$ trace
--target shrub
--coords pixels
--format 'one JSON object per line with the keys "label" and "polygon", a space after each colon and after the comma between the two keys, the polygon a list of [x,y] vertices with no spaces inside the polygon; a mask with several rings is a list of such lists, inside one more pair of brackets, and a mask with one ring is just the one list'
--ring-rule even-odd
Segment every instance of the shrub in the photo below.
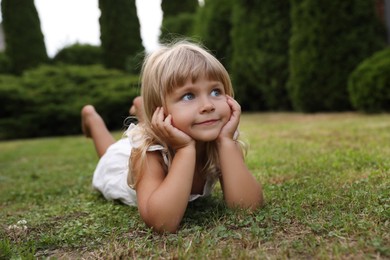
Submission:
{"label": "shrub", "polygon": [[78,65],[85,65],[102,64],[102,51],[100,47],[87,44],[81,44],[77,43],[72,45],[65,47],[57,53],[53,59],[53,63],[60,63]]}
{"label": "shrub", "polygon": [[290,41],[290,75],[288,83],[291,99],[296,110],[307,112],[326,111],[339,111],[351,109],[347,88],[349,75],[360,62],[377,51],[383,49],[386,44],[386,34],[383,26],[375,14],[374,1],[360,0],[345,1],[331,0],[320,0],[316,1],[308,0],[291,0],[292,34]]}
{"label": "shrub", "polygon": [[123,125],[123,121],[128,115],[128,111],[133,98],[138,94],[138,76],[130,76],[115,70],[107,70],[100,66],[76,66],[63,65],[59,66],[42,66],[36,69],[26,71],[21,78],[11,78],[7,76],[0,76],[0,92],[4,97],[3,104],[7,108],[0,119],[0,139],[61,135],[80,134],[80,110],[84,104],[93,104],[102,115],[109,129],[120,129]]}
{"label": "shrub", "polygon": [[351,74],[348,81],[348,88],[352,105],[358,110],[370,113],[379,112],[390,111],[390,48],[385,48],[387,49],[378,52],[361,63],[359,65]]}
{"label": "shrub", "polygon": [[0,52],[0,74],[7,74],[11,73],[11,65],[10,61],[8,57],[4,52]]}
{"label": "shrub", "polygon": [[[27,121],[21,118],[24,117],[29,113],[29,109],[33,106],[34,100],[28,92],[22,86],[20,77],[13,76],[9,75],[0,75],[0,101],[1,105],[0,116],[0,139],[5,139],[14,136],[17,131],[22,131],[23,125],[25,129],[22,132],[28,132]],[[24,133],[21,135],[24,136]]]}
{"label": "shrub", "polygon": [[13,117],[19,115],[21,111],[25,108],[26,102],[28,99],[22,89],[20,82],[20,78],[15,76],[7,75],[0,75],[0,102],[1,106],[0,115],[0,119]]}

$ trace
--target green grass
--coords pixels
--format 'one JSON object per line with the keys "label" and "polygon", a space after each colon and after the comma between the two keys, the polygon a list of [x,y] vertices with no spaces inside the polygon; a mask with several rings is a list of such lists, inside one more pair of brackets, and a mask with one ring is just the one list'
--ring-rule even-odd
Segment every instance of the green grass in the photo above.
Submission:
{"label": "green grass", "polygon": [[272,114],[247,114],[242,116],[241,130],[242,136],[250,145],[247,158],[248,165],[253,173],[263,185],[266,199],[265,207],[253,213],[227,209],[223,203],[219,185],[211,198],[191,204],[187,211],[180,230],[177,234],[157,234],[148,229],[141,220],[136,209],[114,202],[108,202],[91,189],[92,173],[97,161],[91,141],[80,136],[10,141],[0,143],[0,258],[105,258],[170,258],[197,259],[202,258],[257,259],[312,258],[323,259],[390,258],[390,115],[362,115],[354,113],[304,115],[276,113]]}

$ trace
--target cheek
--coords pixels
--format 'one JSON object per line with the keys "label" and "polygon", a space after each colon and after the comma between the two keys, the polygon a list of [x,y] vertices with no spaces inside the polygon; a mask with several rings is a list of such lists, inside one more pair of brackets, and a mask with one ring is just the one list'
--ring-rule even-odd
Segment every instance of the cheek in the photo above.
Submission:
{"label": "cheek", "polygon": [[183,111],[178,109],[178,110],[172,113],[171,112],[172,118],[172,125],[177,128],[181,130],[184,130],[185,127],[188,123],[189,115]]}

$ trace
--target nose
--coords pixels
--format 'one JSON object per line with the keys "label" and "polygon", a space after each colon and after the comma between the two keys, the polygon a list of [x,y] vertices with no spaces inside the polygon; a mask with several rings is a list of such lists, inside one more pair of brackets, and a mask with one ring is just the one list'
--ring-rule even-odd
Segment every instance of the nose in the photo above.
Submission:
{"label": "nose", "polygon": [[201,113],[208,113],[214,111],[215,109],[214,103],[207,97],[206,97],[201,100],[201,104],[200,109]]}

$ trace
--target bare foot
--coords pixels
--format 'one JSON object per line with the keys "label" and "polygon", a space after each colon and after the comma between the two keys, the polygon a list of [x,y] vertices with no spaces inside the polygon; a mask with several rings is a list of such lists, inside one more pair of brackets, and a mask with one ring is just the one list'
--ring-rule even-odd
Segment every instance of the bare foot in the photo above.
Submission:
{"label": "bare foot", "polygon": [[97,115],[97,113],[92,105],[87,105],[83,107],[81,111],[81,119],[82,117],[81,126],[84,136],[90,139],[91,135],[89,124],[91,118]]}
{"label": "bare foot", "polygon": [[134,98],[133,103],[129,111],[130,115],[133,115],[137,117],[139,121],[142,121],[142,100],[141,96],[136,96],[138,97]]}

